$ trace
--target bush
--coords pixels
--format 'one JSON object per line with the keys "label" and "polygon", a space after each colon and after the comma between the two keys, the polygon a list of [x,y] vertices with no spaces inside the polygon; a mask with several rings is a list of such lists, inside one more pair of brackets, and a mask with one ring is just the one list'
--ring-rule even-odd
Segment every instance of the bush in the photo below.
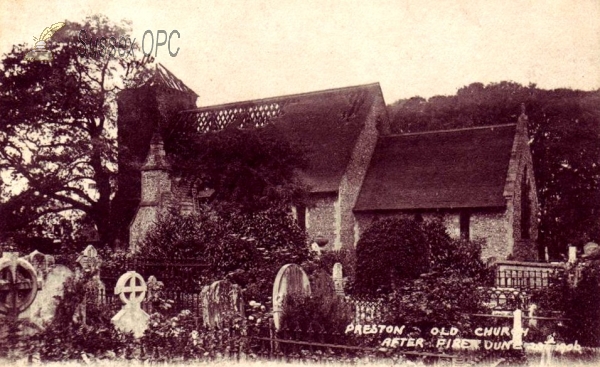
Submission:
{"label": "bush", "polygon": [[[305,234],[294,222],[288,212],[278,207],[258,212],[245,213],[235,210],[223,210],[219,211],[206,209],[195,215],[169,215],[160,220],[148,233],[142,243],[138,253],[146,258],[188,262],[193,259],[200,260],[205,263],[206,267],[195,269],[194,278],[200,285],[205,285],[217,280],[226,279],[243,287],[246,299],[254,299],[264,303],[272,290],[272,284],[280,267],[288,263],[301,264],[310,258],[309,250],[305,240]],[[160,274],[153,274],[162,281]]]}
{"label": "bush", "polygon": [[442,273],[434,273],[425,275],[411,282],[405,287],[397,289],[389,298],[392,305],[389,322],[395,324],[406,324],[418,327],[425,331],[432,327],[453,326],[461,330],[472,330],[474,319],[467,314],[479,313],[484,311],[482,299],[478,288],[481,284],[478,278],[466,276],[457,271],[447,271]]}
{"label": "bush", "polygon": [[167,317],[160,313],[152,314],[149,321],[149,327],[140,341],[148,360],[153,362],[162,361],[171,361],[197,359],[212,359],[225,356],[229,353],[237,352],[242,344],[245,327],[245,321],[238,315],[225,316],[224,323],[228,326],[221,329],[206,329],[201,327],[202,321],[195,318],[189,310],[184,310],[172,317]]}
{"label": "bush", "polygon": [[472,277],[482,281],[489,272],[481,259],[481,243],[476,241],[469,241],[451,238],[442,223],[436,220],[432,221],[418,222],[414,220],[398,217],[394,217],[376,221],[366,229],[357,245],[356,253],[357,261],[356,266],[355,293],[369,296],[390,294],[397,287],[417,278],[422,274],[429,272],[446,272],[450,270],[466,277]]}
{"label": "bush", "polygon": [[81,308],[84,304],[85,286],[87,278],[77,279],[71,278],[64,283],[64,293],[58,300],[55,316],[42,332],[34,336],[32,341],[38,346],[41,359],[45,361],[63,361],[81,358],[82,353],[100,358],[105,357],[112,359],[125,357],[133,350],[135,343],[132,334],[125,334],[117,330],[111,322],[112,315],[108,308],[87,303],[85,312],[86,318],[84,323],[80,316]]}
{"label": "bush", "polygon": [[571,320],[569,324],[573,334],[573,339],[578,340],[581,345],[593,347],[600,347],[600,261],[594,260],[589,263],[583,269],[581,278],[573,292],[572,302],[565,311],[566,317]]}
{"label": "bush", "polygon": [[354,315],[354,311],[353,306],[346,303],[339,297],[330,297],[321,295],[313,296],[289,296],[284,300],[281,324],[283,329],[288,329],[292,331],[298,330],[302,332],[298,337],[301,340],[317,342],[335,342],[337,341],[330,338],[337,333],[342,334],[348,324],[352,322]]}
{"label": "bush", "polygon": [[365,230],[357,244],[356,251],[357,260],[356,269],[355,292],[368,295],[389,294],[392,290],[395,283],[402,279],[414,279],[429,269],[430,253],[426,233],[422,224],[412,220],[401,218],[388,218],[382,220],[378,220],[373,223]]}

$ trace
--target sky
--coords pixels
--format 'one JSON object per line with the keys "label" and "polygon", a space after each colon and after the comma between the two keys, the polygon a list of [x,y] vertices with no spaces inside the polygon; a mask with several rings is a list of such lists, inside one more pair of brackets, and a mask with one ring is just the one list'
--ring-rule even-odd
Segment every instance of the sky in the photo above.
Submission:
{"label": "sky", "polygon": [[474,82],[490,83],[507,80],[524,84],[535,83],[541,88],[566,88],[593,90],[600,88],[600,0],[487,1],[408,1],[281,1],[113,1],[9,1],[2,1],[0,13],[0,54],[8,53],[14,43],[32,43],[44,28],[58,21],[81,21],[87,16],[99,13],[116,22],[125,19],[132,21],[132,36],[140,44],[145,30],[151,30],[156,38],[157,30],[179,31],[180,39],[173,37],[171,49],[181,48],[176,57],[171,57],[166,47],[159,48],[156,61],[164,65],[199,95],[198,105],[202,106],[376,82],[381,84],[386,103],[418,95],[424,97],[453,94],[460,88]]}

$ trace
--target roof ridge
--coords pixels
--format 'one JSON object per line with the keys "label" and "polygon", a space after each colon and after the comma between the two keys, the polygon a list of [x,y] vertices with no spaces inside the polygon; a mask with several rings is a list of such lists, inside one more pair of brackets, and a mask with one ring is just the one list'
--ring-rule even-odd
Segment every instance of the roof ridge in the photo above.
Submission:
{"label": "roof ridge", "polygon": [[281,101],[283,99],[287,99],[297,97],[305,97],[328,93],[347,91],[369,88],[370,87],[377,87],[381,89],[379,82],[372,83],[329,89],[307,92],[292,94],[263,98],[248,100],[232,102],[208,106],[199,107],[197,108],[179,111],[179,114],[193,112],[198,112],[208,110],[232,107],[245,104],[260,103],[265,103]]}
{"label": "roof ridge", "polygon": [[180,79],[172,72],[161,63],[156,63],[154,73],[150,81],[150,83],[158,79],[162,82],[161,83],[169,88],[188,93],[193,93],[198,98],[198,94],[196,93],[190,88]]}
{"label": "roof ridge", "polygon": [[418,132],[407,133],[393,134],[387,135],[382,137],[386,138],[401,137],[405,136],[422,135],[440,133],[446,133],[462,131],[471,130],[478,130],[492,128],[503,127],[516,126],[516,123],[507,123],[505,124],[500,124],[490,125],[471,127],[451,129],[439,130],[428,131]]}

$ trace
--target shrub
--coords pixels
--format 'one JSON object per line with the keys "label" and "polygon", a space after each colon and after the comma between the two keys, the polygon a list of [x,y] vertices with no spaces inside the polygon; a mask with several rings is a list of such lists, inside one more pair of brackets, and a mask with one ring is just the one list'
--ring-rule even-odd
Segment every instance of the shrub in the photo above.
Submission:
{"label": "shrub", "polygon": [[42,332],[33,337],[33,341],[38,345],[41,359],[45,361],[63,361],[81,358],[82,353],[94,356],[98,358],[105,357],[112,359],[119,357],[124,357],[134,349],[135,342],[132,335],[122,333],[115,328],[111,321],[112,314],[108,308],[87,304],[85,312],[86,316],[85,323],[80,316],[81,307],[84,303],[85,285],[87,278],[77,279],[71,278],[65,282],[63,295],[58,300],[55,316]]}
{"label": "shrub", "polygon": [[354,310],[352,306],[346,303],[339,297],[329,297],[321,295],[314,296],[289,296],[284,300],[282,317],[281,322],[282,327],[294,331],[299,330],[302,334],[295,336],[302,340],[317,342],[337,342],[331,339],[337,333],[343,333],[347,325],[352,322],[354,314]]}
{"label": "shrub", "polygon": [[376,221],[367,228],[357,243],[356,252],[357,261],[356,268],[355,292],[368,295],[383,294],[388,294],[392,291],[394,283],[404,279],[414,279],[429,269],[430,253],[426,234],[423,225],[413,220],[395,217]]}
{"label": "shrub", "polygon": [[422,274],[429,272],[445,273],[451,271],[464,277],[471,277],[483,282],[485,278],[489,275],[489,271],[481,260],[481,242],[450,238],[442,222],[436,220],[432,221],[418,222],[414,220],[398,217],[394,217],[376,221],[369,227],[365,231],[357,245],[356,253],[357,261],[356,266],[355,293],[365,295],[381,295],[390,294],[395,288],[409,281],[416,279]]}
{"label": "shrub", "polygon": [[572,301],[565,311],[567,318],[571,319],[570,324],[574,339],[578,340],[581,345],[595,347],[600,346],[600,261],[595,260],[583,267],[581,278],[573,292]]}
{"label": "shrub", "polygon": [[[139,253],[145,257],[170,261],[197,259],[205,263],[206,267],[194,269],[194,279],[202,286],[221,279],[227,279],[243,287],[246,298],[265,302],[272,289],[272,283],[280,267],[288,263],[302,263],[310,258],[308,246],[306,245],[304,232],[296,225],[291,217],[284,209],[273,208],[259,212],[245,213],[235,210],[223,210],[219,211],[206,209],[195,215],[169,215],[160,220],[143,240]],[[160,274],[154,274],[160,280]]]}
{"label": "shrub", "polygon": [[227,326],[221,329],[206,329],[202,327],[202,320],[196,319],[189,310],[184,310],[172,317],[167,317],[160,313],[152,314],[149,321],[149,326],[141,340],[141,344],[149,361],[171,361],[197,359],[211,359],[226,356],[230,353],[237,352],[242,344],[245,327],[245,321],[238,315],[226,315],[224,322]]}
{"label": "shrub", "polygon": [[481,285],[479,278],[466,276],[457,271],[450,270],[443,272],[427,274],[411,282],[405,287],[400,288],[390,295],[392,309],[389,322],[396,324],[408,324],[425,330],[435,326],[453,326],[463,330],[471,330],[474,319],[467,314],[484,312],[481,294],[477,289]]}

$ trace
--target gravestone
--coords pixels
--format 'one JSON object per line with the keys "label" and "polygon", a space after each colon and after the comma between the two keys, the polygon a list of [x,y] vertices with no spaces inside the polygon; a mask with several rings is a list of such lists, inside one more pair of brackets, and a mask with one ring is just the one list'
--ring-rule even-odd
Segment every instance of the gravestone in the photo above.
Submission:
{"label": "gravestone", "polygon": [[98,255],[97,251],[93,245],[88,245],[81,254],[76,261],[80,266],[83,273],[87,273],[92,274],[98,273],[101,265],[101,260]]}
{"label": "gravestone", "polygon": [[38,276],[34,268],[26,259],[18,257],[18,252],[4,252],[2,258],[0,258],[0,314],[4,314],[11,318],[17,318],[17,316],[31,306],[37,295],[38,291],[41,287],[41,283],[38,279]]}
{"label": "gravestone", "polygon": [[343,296],[344,294],[344,286],[343,271],[342,264],[338,262],[334,264],[332,274],[333,272],[333,276],[332,276],[335,288],[336,293],[339,295]]}
{"label": "gravestone", "polygon": [[576,262],[577,260],[577,250],[576,246],[569,246],[568,249],[568,263],[572,264]]}
{"label": "gravestone", "polygon": [[80,266],[77,270],[78,279],[83,277],[88,279],[84,285],[84,287],[86,294],[86,300],[94,300],[98,303],[102,302],[102,300],[106,292],[106,288],[100,277],[100,267],[102,262],[97,251],[93,245],[88,245],[82,252],[76,261]]}
{"label": "gravestone", "polygon": [[54,257],[50,255],[46,255],[42,253],[37,250],[35,250],[28,255],[24,257],[34,268],[38,276],[38,280],[43,281],[54,266]]}
{"label": "gravestone", "polygon": [[41,327],[54,316],[58,302],[57,297],[62,296],[64,292],[64,285],[67,279],[73,276],[73,272],[68,267],[61,265],[56,265],[49,271],[44,280],[43,287],[40,291],[39,289],[37,296],[29,308],[20,315],[20,318],[29,318],[30,321]]}
{"label": "gravestone", "polygon": [[203,323],[205,327],[214,328],[222,328],[224,322],[228,315],[236,314],[245,317],[242,290],[237,284],[233,284],[227,280],[221,280],[213,283],[209,286],[204,286],[201,294],[203,314]]}
{"label": "gravestone", "polygon": [[148,326],[149,315],[145,311],[141,309],[141,303],[145,297],[147,289],[146,283],[140,274],[134,271],[128,271],[119,278],[115,287],[114,293],[119,296],[121,300],[124,304],[122,308],[111,320],[114,325],[123,332],[132,332],[136,338],[140,338],[144,333]]}
{"label": "gravestone", "polygon": [[295,264],[288,264],[280,268],[274,282],[272,295],[273,305],[273,315],[275,327],[278,330],[281,326],[281,319],[283,308],[283,304],[285,297],[289,295],[306,296],[311,296],[311,288],[308,276],[301,267]]}
{"label": "gravestone", "polygon": [[523,333],[524,331],[522,327],[522,312],[519,308],[513,311],[513,317],[512,340],[512,349],[523,349]]}

